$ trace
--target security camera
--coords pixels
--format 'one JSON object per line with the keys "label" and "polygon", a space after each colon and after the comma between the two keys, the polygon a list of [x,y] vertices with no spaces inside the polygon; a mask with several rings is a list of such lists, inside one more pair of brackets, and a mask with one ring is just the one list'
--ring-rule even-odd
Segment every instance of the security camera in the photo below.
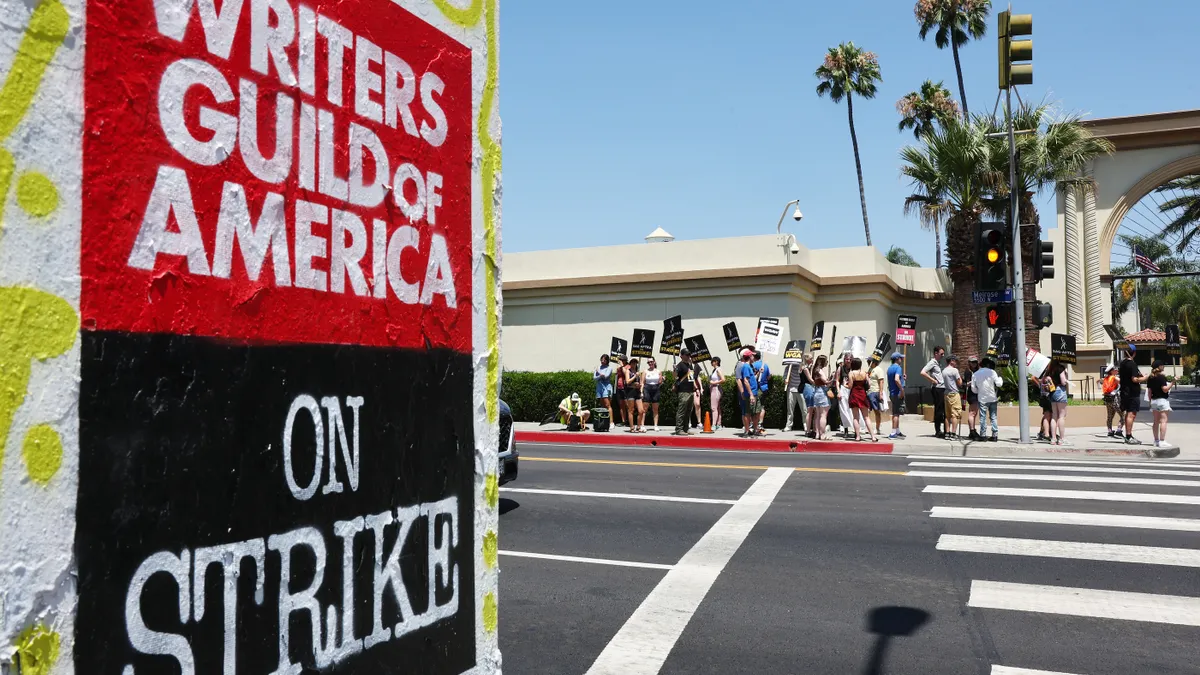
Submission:
{"label": "security camera", "polygon": [[800,252],[800,248],[797,242],[793,241],[790,248],[790,252],[793,254],[797,254]]}
{"label": "security camera", "polygon": [[795,221],[800,221],[803,219],[803,215],[800,209],[797,207],[792,216]]}

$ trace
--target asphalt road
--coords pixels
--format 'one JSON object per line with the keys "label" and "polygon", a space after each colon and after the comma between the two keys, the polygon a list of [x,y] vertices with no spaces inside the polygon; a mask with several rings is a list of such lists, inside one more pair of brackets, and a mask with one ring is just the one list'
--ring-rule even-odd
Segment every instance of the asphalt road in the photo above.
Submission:
{"label": "asphalt road", "polygon": [[783,673],[1107,674],[1200,672],[1200,464],[1113,460],[970,460],[885,456],[771,454],[524,445],[519,479],[501,492],[500,642],[506,674]]}

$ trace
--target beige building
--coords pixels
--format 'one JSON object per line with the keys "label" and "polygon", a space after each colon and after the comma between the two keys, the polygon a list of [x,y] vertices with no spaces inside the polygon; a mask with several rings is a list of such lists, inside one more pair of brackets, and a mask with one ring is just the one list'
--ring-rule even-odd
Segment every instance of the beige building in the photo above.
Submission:
{"label": "beige building", "polygon": [[[873,247],[808,250],[792,234],[769,235],[688,241],[656,241],[652,235],[644,244],[506,254],[504,259],[502,348],[504,369],[532,371],[590,370],[609,348],[612,336],[630,340],[635,327],[655,330],[655,351],[661,341],[664,318],[682,314],[685,336],[704,335],[711,352],[731,365],[721,326],[735,320],[743,342],[752,342],[759,317],[779,318],[782,328],[782,340],[809,339],[815,321],[826,321],[824,354],[839,347],[844,336],[864,336],[872,349],[880,332],[895,333],[897,314],[917,315],[917,346],[909,348],[910,377],[914,377],[935,344],[947,344],[950,335],[951,285],[943,271],[892,265]],[[766,358],[774,371],[782,375],[781,354]]]}

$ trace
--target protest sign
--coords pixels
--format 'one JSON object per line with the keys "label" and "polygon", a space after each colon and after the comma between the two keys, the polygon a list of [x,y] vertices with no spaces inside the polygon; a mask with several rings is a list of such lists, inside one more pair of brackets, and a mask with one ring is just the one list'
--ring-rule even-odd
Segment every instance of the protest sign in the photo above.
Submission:
{"label": "protest sign", "polygon": [[755,345],[757,351],[768,354],[778,354],[781,340],[781,329],[777,323],[764,322],[760,321],[759,329]]}
{"label": "protest sign", "polygon": [[1052,360],[1043,354],[1032,348],[1028,348],[1026,356],[1027,372],[1031,375],[1039,378],[1044,375]]}
{"label": "protest sign", "polygon": [[806,344],[806,340],[791,340],[787,345],[783,354],[782,364],[787,365],[801,365],[803,362],[803,357]]}
{"label": "protest sign", "polygon": [[711,360],[711,356],[705,340],[701,334],[684,339],[684,343],[689,352],[694,363],[701,363]]}
{"label": "protest sign", "polygon": [[814,324],[810,344],[811,350],[815,352],[821,350],[823,345],[824,321],[819,321]]}
{"label": "protest sign", "polygon": [[659,350],[660,354],[673,355],[678,355],[683,342],[683,336],[682,319],[681,315],[678,315],[664,320],[664,329],[662,341]]}
{"label": "protest sign", "polygon": [[727,349],[734,352],[739,351],[742,346],[735,322],[729,322],[723,326],[723,330],[727,344]]}
{"label": "protest sign", "polygon": [[866,345],[868,344],[866,338],[861,336],[847,336],[842,339],[840,354],[850,353],[854,357],[866,360]]}
{"label": "protest sign", "polygon": [[997,366],[1007,366],[1015,349],[1014,345],[1012,329],[1007,328],[996,329],[993,339],[986,352],[986,355],[996,360]]}
{"label": "protest sign", "polygon": [[648,329],[634,329],[633,335],[631,356],[639,358],[649,358],[653,357],[653,343],[656,331]]}
{"label": "protest sign", "polygon": [[915,337],[916,333],[917,317],[912,315],[898,315],[896,336],[895,340],[897,345],[915,345]]}
{"label": "protest sign", "polygon": [[1051,333],[1051,341],[1052,359],[1056,362],[1067,364],[1075,364],[1077,361],[1076,348],[1076,337],[1072,335]]}
{"label": "protest sign", "polygon": [[891,335],[883,332],[878,339],[876,348],[872,353],[872,358],[882,361],[885,354],[891,347]]}
{"label": "protest sign", "polygon": [[1170,356],[1181,356],[1181,339],[1179,326],[1174,324],[1165,326],[1165,341],[1167,354]]}
{"label": "protest sign", "polygon": [[1113,325],[1107,324],[1104,325],[1104,329],[1112,342],[1113,348],[1117,350],[1128,350],[1129,344],[1122,333]]}
{"label": "protest sign", "polygon": [[613,337],[611,343],[610,356],[615,359],[618,358],[628,359],[628,342],[625,340],[617,337]]}

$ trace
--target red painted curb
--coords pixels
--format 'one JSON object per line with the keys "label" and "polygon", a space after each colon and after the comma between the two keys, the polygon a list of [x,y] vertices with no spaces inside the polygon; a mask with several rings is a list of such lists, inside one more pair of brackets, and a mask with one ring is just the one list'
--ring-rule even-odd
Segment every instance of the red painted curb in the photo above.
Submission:
{"label": "red painted curb", "polygon": [[893,444],[885,442],[818,441],[800,437],[790,440],[763,438],[753,439],[718,437],[700,434],[693,436],[656,436],[618,432],[600,433],[586,432],[515,431],[515,440],[519,442],[604,445],[614,445],[636,447],[685,448],[770,452],[832,452],[888,454],[893,452]]}

